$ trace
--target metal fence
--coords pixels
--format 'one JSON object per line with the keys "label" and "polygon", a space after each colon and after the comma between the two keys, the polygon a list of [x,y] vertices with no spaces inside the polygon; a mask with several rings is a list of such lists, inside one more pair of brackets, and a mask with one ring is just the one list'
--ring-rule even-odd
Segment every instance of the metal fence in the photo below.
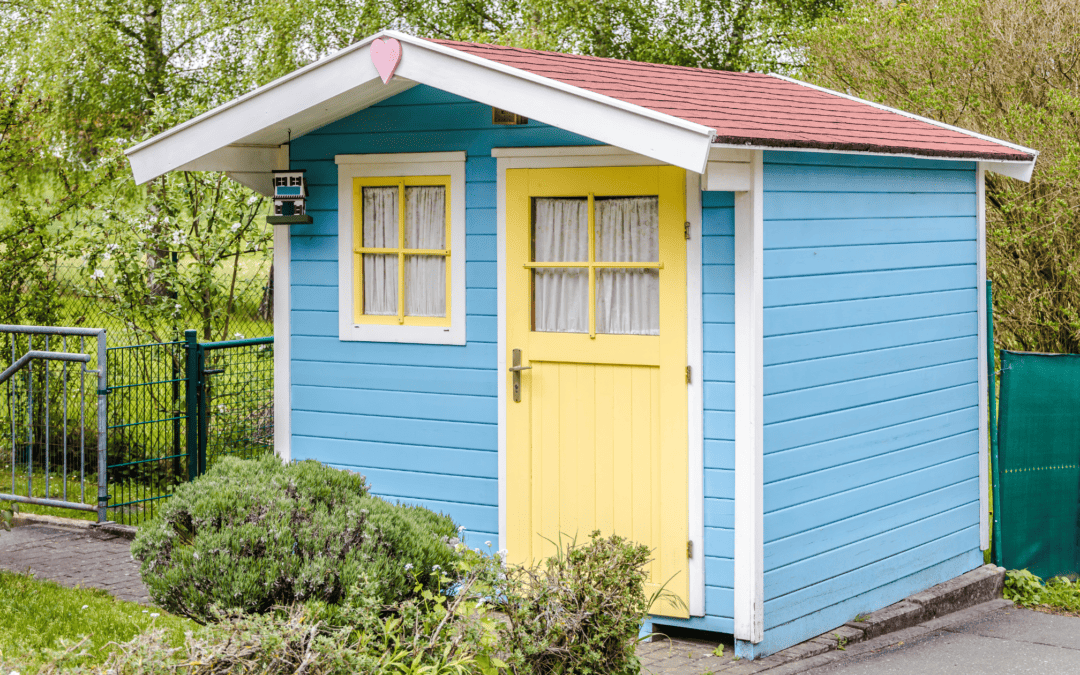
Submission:
{"label": "metal fence", "polygon": [[217,458],[229,455],[250,458],[273,451],[273,338],[259,338],[199,344],[195,342],[195,331],[188,331],[186,335],[189,359],[194,362],[188,372],[196,374],[197,381],[191,383],[193,400],[188,401],[189,443],[194,456],[198,456],[198,473],[203,473]]}
{"label": "metal fence", "polygon": [[3,455],[10,478],[10,491],[0,491],[0,500],[22,504],[48,512],[76,510],[103,522],[106,516],[106,445],[105,421],[107,378],[106,335],[103,329],[0,325],[0,334],[6,335],[10,350],[3,345],[0,362],[10,353],[10,359],[0,377],[0,443],[8,445]]}
{"label": "metal fence", "polygon": [[184,340],[107,348],[104,329],[12,326],[0,326],[10,345],[0,344],[0,470],[10,477],[10,491],[0,482],[0,500],[24,505],[26,511],[88,517],[135,525],[155,516],[177,485],[201,475],[221,456],[253,457],[273,451],[273,337],[199,343],[195,331],[186,331]]}
{"label": "metal fence", "polygon": [[109,391],[108,457],[109,519],[126,524],[136,524],[155,515],[162,499],[171,495],[176,485],[190,479],[186,432],[186,392],[188,379],[185,342],[170,342],[108,348],[108,359],[112,381]]}

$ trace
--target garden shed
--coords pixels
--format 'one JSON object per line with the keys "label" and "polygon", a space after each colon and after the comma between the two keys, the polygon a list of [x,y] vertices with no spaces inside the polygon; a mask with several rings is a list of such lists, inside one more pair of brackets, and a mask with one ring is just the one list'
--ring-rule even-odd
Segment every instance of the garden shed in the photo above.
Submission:
{"label": "garden shed", "polygon": [[612,531],[652,546],[651,585],[666,584],[676,598],[653,606],[652,624],[734,634],[739,655],[749,658],[775,652],[981,565],[987,544],[987,392],[983,177],[988,170],[1027,181],[1037,152],[776,75],[723,72],[411,37],[386,30],[129,149],[138,183],[175,170],[218,170],[266,195],[273,195],[273,171],[304,171],[306,213],[275,219],[276,448],[283,459],[313,459],[366,474],[376,494],[446,512],[463,526],[469,546],[507,550],[511,561],[535,560],[554,551],[547,539]]}

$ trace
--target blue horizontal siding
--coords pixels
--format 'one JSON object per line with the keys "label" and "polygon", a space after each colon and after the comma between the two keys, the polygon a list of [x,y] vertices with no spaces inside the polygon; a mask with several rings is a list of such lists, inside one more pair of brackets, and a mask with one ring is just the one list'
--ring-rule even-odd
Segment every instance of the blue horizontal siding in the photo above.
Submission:
{"label": "blue horizontal siding", "polygon": [[702,196],[702,304],[704,360],[702,378],[704,414],[705,461],[704,491],[706,616],[693,625],[726,625],[733,620],[734,550],[734,343],[734,194],[729,192],[704,192]]}
{"label": "blue horizontal siding", "polygon": [[[466,528],[466,542],[475,547],[498,541],[497,484],[497,371],[496,160],[489,155],[492,147],[594,144],[590,140],[534,122],[516,127],[494,127],[489,107],[427,86],[419,86],[292,141],[290,152],[293,168],[305,169],[309,187],[308,211],[315,222],[291,229],[293,457],[312,458],[367,475],[375,494],[445,512]],[[346,342],[338,340],[338,196],[336,154],[466,151],[466,346]]]}
{"label": "blue horizontal siding", "polygon": [[978,556],[978,407],[975,172],[973,164],[802,153],[765,153],[764,294],[764,422],[765,652],[779,649],[850,620],[849,610],[871,611],[901,598],[949,570],[963,572]]}

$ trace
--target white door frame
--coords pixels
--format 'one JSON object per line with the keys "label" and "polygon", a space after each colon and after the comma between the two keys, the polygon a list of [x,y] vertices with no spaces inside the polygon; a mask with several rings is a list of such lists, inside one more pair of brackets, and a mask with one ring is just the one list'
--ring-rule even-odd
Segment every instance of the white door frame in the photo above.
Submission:
{"label": "white door frame", "polygon": [[[689,615],[704,616],[703,400],[701,376],[703,360],[702,347],[701,262],[701,175],[688,171],[686,185],[686,214],[690,235],[687,245],[687,359],[692,375],[688,389],[688,477],[689,535],[693,553],[689,566]],[[505,181],[507,169],[526,168],[568,168],[622,166],[657,166],[665,163],[611,146],[576,146],[570,147],[518,148],[494,148],[491,154],[497,161],[497,230],[498,384],[498,488],[499,548],[506,550],[506,485],[506,320]]]}

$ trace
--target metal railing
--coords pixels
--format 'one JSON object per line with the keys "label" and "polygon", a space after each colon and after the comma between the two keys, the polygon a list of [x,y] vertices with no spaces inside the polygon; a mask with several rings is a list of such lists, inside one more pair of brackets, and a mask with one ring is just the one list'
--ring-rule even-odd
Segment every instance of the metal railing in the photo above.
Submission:
{"label": "metal railing", "polygon": [[[105,522],[107,501],[107,455],[106,451],[107,381],[106,335],[105,329],[40,326],[0,325],[0,333],[8,334],[11,347],[11,363],[0,375],[0,395],[6,395],[11,418],[2,421],[10,426],[10,453],[11,491],[0,494],[0,501],[92,512],[96,513],[98,522]],[[97,375],[96,400],[96,471],[97,503],[86,503],[87,466],[86,447],[87,425],[85,379],[88,374]],[[71,416],[73,397],[78,407],[77,456],[72,445]],[[79,502],[69,498],[71,466],[77,462]],[[78,388],[75,392],[70,385],[69,363],[80,363]],[[17,484],[20,471],[25,471],[26,495],[18,493]],[[53,362],[62,364],[59,386],[54,385]],[[88,337],[96,339],[96,352],[88,355],[85,342]],[[62,486],[55,500],[52,482],[56,472]],[[78,338],[78,351],[69,351],[69,338]],[[42,339],[43,349],[34,349],[35,336]],[[35,493],[35,473],[39,473],[38,489],[44,496]],[[25,439],[19,432],[19,424],[26,423]],[[50,342],[62,350],[50,350]],[[55,419],[54,411],[61,413],[61,420]],[[87,368],[96,359],[97,368]],[[17,412],[21,406],[25,408],[25,414]],[[14,377],[21,372],[26,378]],[[42,364],[35,373],[35,364]]]}

